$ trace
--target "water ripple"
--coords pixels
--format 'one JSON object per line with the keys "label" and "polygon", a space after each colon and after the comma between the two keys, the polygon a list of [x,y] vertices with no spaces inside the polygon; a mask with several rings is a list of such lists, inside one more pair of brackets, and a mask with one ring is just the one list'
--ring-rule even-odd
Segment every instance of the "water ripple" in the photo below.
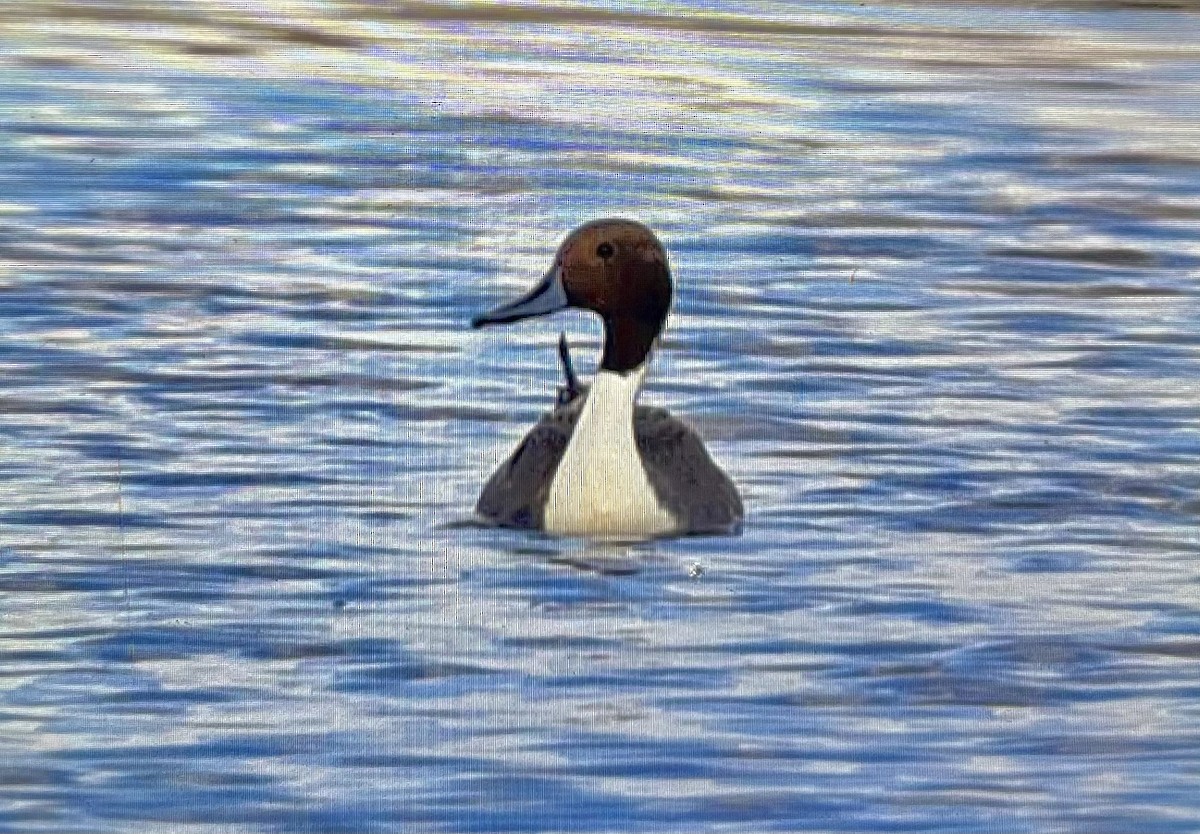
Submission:
{"label": "water ripple", "polygon": [[[7,150],[0,172],[0,617],[0,831],[702,831],[1184,832],[1200,828],[1195,782],[1200,735],[1199,548],[1200,247],[1195,14],[1189,4],[1138,2],[847,4],[402,3],[14,3],[0,22],[0,136]],[[558,328],[567,330],[585,373],[600,343],[596,323],[579,314],[505,331],[469,332],[470,315],[531,283],[571,225],[611,213],[639,216],[660,231],[671,253],[679,294],[645,397],[687,414],[743,489],[749,511],[745,536],[608,546],[488,529],[469,517],[482,479],[554,398]]]}

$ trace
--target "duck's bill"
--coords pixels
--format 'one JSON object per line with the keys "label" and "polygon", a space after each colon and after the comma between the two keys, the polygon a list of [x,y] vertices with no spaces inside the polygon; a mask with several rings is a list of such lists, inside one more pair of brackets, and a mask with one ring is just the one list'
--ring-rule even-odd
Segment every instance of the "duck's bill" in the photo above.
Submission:
{"label": "duck's bill", "polygon": [[560,272],[557,268],[552,268],[531,292],[514,301],[497,307],[472,319],[471,327],[478,328],[488,325],[509,323],[532,317],[544,315],[566,308],[569,304]]}

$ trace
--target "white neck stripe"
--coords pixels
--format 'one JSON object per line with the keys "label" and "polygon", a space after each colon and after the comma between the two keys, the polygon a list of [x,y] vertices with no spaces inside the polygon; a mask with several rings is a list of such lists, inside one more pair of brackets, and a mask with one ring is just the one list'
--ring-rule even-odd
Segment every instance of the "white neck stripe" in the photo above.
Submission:
{"label": "white neck stripe", "polygon": [[611,536],[652,536],[674,531],[678,523],[660,504],[648,480],[637,447],[634,426],[636,402],[646,369],[644,364],[625,374],[602,370],[596,375],[567,448],[554,475],[545,510],[544,527],[551,532],[573,535]]}

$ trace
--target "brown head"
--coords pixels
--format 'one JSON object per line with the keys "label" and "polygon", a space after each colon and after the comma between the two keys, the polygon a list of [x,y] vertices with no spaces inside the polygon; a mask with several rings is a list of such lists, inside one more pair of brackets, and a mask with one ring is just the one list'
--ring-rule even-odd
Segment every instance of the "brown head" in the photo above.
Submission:
{"label": "brown head", "polygon": [[619,219],[605,219],[587,223],[573,231],[560,246],[554,264],[535,289],[522,298],[477,317],[472,322],[473,327],[510,322],[571,307],[593,311],[600,315],[605,324],[605,344],[601,368],[623,373],[642,365],[663,326],[671,304],[672,284],[665,250],[650,229],[634,221]]}

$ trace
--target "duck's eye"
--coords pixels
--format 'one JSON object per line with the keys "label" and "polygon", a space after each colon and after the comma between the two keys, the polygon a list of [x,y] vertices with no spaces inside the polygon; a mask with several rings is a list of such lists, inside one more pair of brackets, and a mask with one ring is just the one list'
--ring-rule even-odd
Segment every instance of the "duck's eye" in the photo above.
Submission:
{"label": "duck's eye", "polygon": [[597,256],[603,259],[607,259],[613,256],[614,252],[613,246],[609,242],[605,242],[598,245],[596,252]]}

